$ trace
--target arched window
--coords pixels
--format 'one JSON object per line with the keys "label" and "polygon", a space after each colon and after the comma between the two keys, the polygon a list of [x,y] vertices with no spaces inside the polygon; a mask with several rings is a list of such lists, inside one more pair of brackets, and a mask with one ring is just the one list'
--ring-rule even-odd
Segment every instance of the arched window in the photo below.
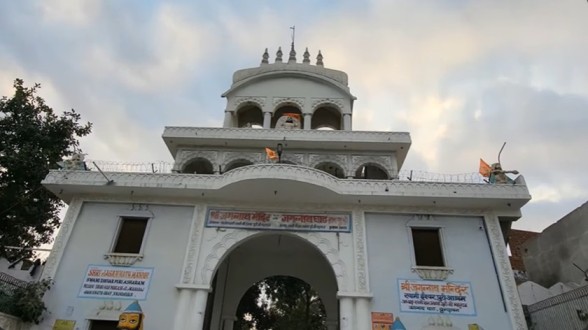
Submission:
{"label": "arched window", "polygon": [[183,168],[181,172],[183,173],[194,174],[212,174],[214,173],[212,164],[208,159],[202,158],[195,158],[186,164]]}
{"label": "arched window", "polygon": [[332,162],[325,162],[318,164],[315,168],[322,171],[323,171],[338,178],[344,178],[345,176],[344,170],[337,164],[336,164]]}
{"label": "arched window", "polygon": [[245,166],[253,165],[254,164],[250,161],[245,159],[238,159],[233,161],[228,164],[227,165],[223,172],[227,172],[234,169]]}
{"label": "arched window", "polygon": [[300,110],[300,109],[292,105],[284,105],[277,109],[274,114],[272,118],[271,125],[272,128],[276,128],[276,124],[281,117],[285,114],[290,113],[297,114],[299,118],[300,122],[300,128],[304,127],[303,126],[304,119]]}
{"label": "arched window", "polygon": [[390,179],[386,170],[379,165],[375,164],[364,164],[358,168],[355,174],[355,178],[358,179],[384,180]]}
{"label": "arched window", "polygon": [[336,108],[332,106],[322,106],[315,110],[312,117],[311,129],[324,129],[341,130],[342,126],[342,117],[340,111]]}
{"label": "arched window", "polygon": [[240,128],[263,128],[263,114],[261,109],[257,105],[251,104],[247,104],[237,110],[237,126]]}

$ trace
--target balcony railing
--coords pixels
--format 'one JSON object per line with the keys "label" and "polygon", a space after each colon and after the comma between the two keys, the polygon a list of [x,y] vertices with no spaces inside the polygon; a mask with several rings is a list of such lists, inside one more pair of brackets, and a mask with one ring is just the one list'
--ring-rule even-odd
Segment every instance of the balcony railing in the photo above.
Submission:
{"label": "balcony railing", "polygon": [[[171,173],[174,166],[172,162],[166,162],[162,161],[154,162],[122,162],[108,161],[86,160],[86,166],[88,170],[94,171],[98,168],[104,172],[122,172],[145,173]],[[485,183],[484,179],[478,172],[449,174],[437,173],[415,170],[403,170],[394,176],[394,180],[420,182],[437,182],[460,183]]]}

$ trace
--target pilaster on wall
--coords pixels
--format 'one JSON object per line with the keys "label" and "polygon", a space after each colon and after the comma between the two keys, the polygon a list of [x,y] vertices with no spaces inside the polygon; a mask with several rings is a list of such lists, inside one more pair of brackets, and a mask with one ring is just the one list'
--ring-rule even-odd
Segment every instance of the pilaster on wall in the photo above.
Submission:
{"label": "pilaster on wall", "polygon": [[51,252],[48,258],[43,271],[42,278],[45,279],[49,278],[54,279],[58,266],[63,256],[67,244],[71,235],[73,228],[81,210],[83,203],[82,199],[78,198],[73,198],[69,205],[64,219],[60,227],[59,232],[56,238]]}
{"label": "pilaster on wall", "polygon": [[205,205],[199,204],[195,205],[190,230],[190,237],[187,245],[183,268],[181,273],[182,277],[179,283],[185,284],[189,284],[194,282],[198,257],[201,245],[204,227],[204,222],[206,209]]}
{"label": "pilaster on wall", "polygon": [[486,215],[484,219],[491,248],[498,277],[503,293],[504,301],[514,330],[527,330],[527,327],[522,307],[506,249],[498,217],[494,214]]}
{"label": "pilaster on wall", "polygon": [[365,221],[364,211],[359,210],[352,211],[353,223],[354,249],[355,289],[358,293],[370,293],[369,280],[367,256]]}

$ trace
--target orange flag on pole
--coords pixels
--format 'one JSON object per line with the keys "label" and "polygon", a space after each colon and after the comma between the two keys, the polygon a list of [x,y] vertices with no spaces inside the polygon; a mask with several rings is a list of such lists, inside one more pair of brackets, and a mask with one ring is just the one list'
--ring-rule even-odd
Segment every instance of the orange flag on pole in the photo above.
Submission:
{"label": "orange flag on pole", "polygon": [[479,169],[479,173],[484,177],[489,177],[492,171],[492,170],[491,166],[481,159],[480,160]]}
{"label": "orange flag on pole", "polygon": [[278,158],[278,154],[273,150],[267,147],[265,149],[267,156],[270,160],[277,160]]}

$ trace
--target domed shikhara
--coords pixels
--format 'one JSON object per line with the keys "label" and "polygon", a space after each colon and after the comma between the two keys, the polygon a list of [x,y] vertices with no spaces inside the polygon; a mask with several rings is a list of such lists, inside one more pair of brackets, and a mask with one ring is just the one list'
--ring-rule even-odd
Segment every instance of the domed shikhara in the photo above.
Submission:
{"label": "domed shikhara", "polygon": [[[398,132],[361,132],[352,130],[352,116],[355,97],[350,93],[347,74],[342,71],[325,68],[323,53],[315,52],[317,61],[311,65],[311,51],[305,50],[302,62],[297,62],[294,44],[288,55],[279,49],[273,62],[267,49],[258,67],[239,70],[234,73],[231,87],[222,95],[227,101],[223,128],[167,127],[163,137],[175,160],[175,171],[180,173],[222,175],[239,167],[274,162],[297,165],[319,170],[339,179],[389,180],[396,178],[410,146],[410,137],[408,133]],[[267,147],[280,155],[270,160],[265,152]]]}
{"label": "domed shikhara", "polygon": [[[322,59],[322,54],[318,55],[316,65],[311,64],[309,58],[310,54],[305,51],[305,60],[301,63],[296,62],[295,53],[291,52],[291,56],[287,63],[282,62],[280,53],[276,58],[275,63],[269,63],[269,55],[265,54],[259,67],[240,70],[234,73],[232,87],[222,95],[227,101],[224,124],[224,128],[245,127],[262,127],[268,129],[318,129],[351,130],[353,103],[356,98],[349,91],[347,75],[341,71],[325,68]],[[299,118],[298,123],[292,127],[279,125],[280,119],[291,114],[296,114]]]}

